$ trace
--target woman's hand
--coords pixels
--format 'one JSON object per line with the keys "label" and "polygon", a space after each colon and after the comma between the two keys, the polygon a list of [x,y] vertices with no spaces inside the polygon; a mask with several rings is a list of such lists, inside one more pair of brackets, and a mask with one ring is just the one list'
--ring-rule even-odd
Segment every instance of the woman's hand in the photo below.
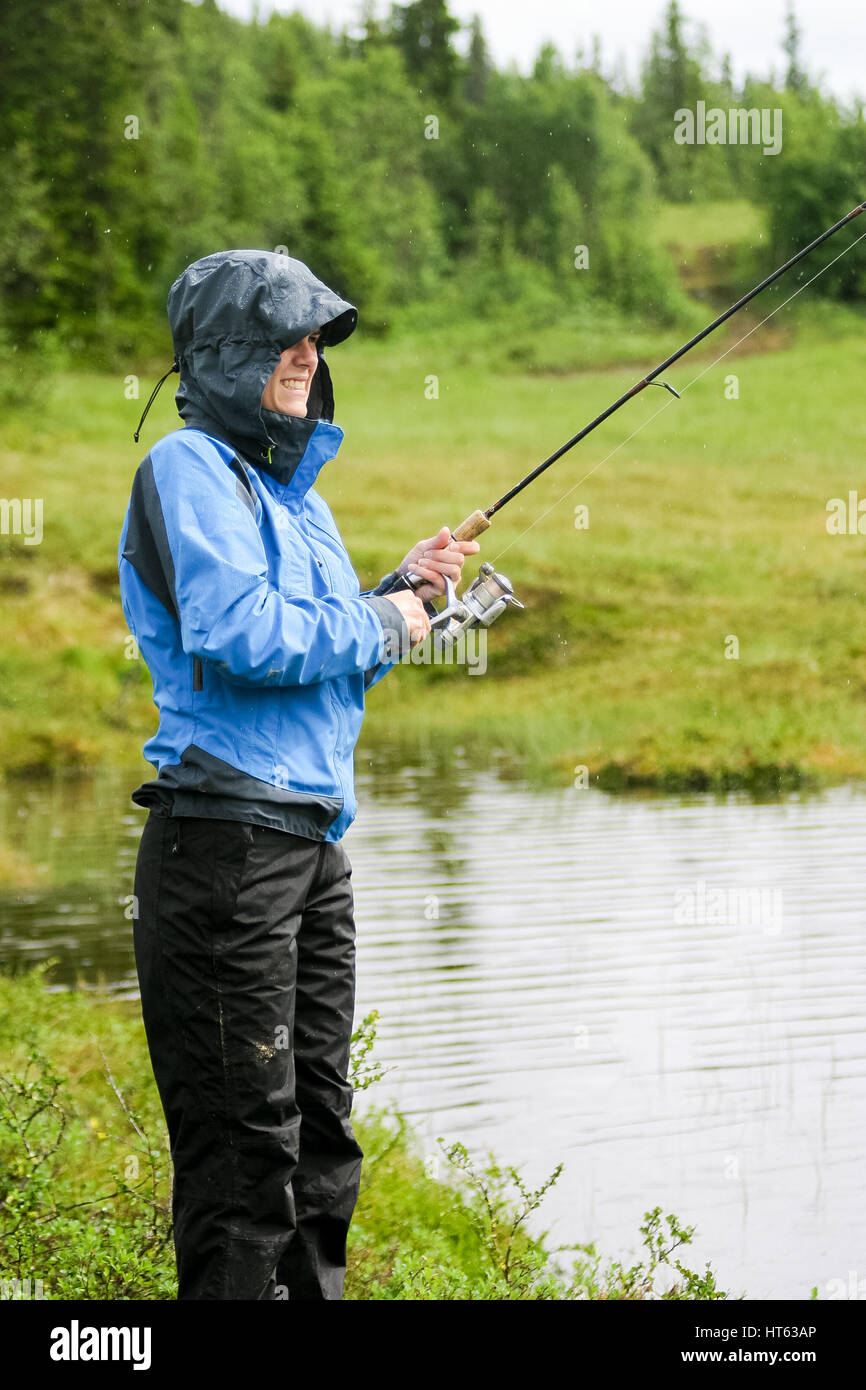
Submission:
{"label": "woman's hand", "polygon": [[459,581],[465,557],[479,551],[480,547],[476,540],[454,541],[448,526],[443,526],[436,536],[419,541],[405,557],[397,568],[401,575],[411,571],[427,581],[414,591],[422,603],[445,593],[444,575],[448,576],[456,585]]}
{"label": "woman's hand", "polygon": [[422,602],[412,590],[406,589],[387,594],[388,601],[397,607],[408,626],[411,647],[425,640],[431,631],[430,620],[425,610]]}

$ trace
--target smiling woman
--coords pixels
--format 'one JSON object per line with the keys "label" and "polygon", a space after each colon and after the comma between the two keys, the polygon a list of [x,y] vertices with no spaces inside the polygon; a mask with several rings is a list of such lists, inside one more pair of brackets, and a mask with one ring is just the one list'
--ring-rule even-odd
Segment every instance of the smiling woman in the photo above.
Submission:
{"label": "smiling woman", "polygon": [[267,383],[262,394],[262,405],[265,409],[291,415],[305,417],[307,413],[307,404],[311,386],[318,364],[317,344],[322,336],[318,329],[282,352],[278,363]]}
{"label": "smiling woman", "polygon": [[168,306],[180,382],[176,401],[186,426],[157,441],[138,469],[120,540],[118,561],[124,614],[153,677],[160,727],[144,749],[159,774],[132,794],[149,811],[138,853],[135,881],[134,943],[145,1029],[172,1145],[174,1232],[180,1299],[341,1299],[347,1234],[358,1192],[362,1154],[350,1124],[349,1048],[354,1006],[354,922],[350,862],[340,841],[356,815],[352,759],[368,691],[431,629],[423,595],[397,587],[410,565],[438,593],[478,544],[453,540],[447,527],[419,543],[375,590],[363,593],[330,509],[313,484],[341,445],[325,348],[344,341],[355,328],[357,312],[293,257],[238,249],[206,257],[187,268],[171,288]]}

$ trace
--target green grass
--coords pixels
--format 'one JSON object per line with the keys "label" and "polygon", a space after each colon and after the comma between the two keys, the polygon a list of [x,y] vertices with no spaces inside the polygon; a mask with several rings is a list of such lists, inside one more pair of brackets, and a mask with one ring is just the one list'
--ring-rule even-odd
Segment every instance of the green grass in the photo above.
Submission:
{"label": "green grass", "polygon": [[[170,1184],[167,1138],[137,1005],[76,992],[45,992],[45,965],[25,975],[0,977],[0,1298],[16,1297],[8,1281],[25,1280],[45,1299],[165,1300],[177,1296],[170,1219]],[[353,1300],[428,1300],[723,1299],[710,1267],[695,1272],[682,1263],[681,1253],[695,1232],[657,1207],[645,1213],[641,1258],[631,1265],[603,1259],[593,1244],[550,1252],[543,1239],[526,1233],[525,1223],[559,1175],[561,1165],[534,1191],[527,1188],[518,1172],[490,1157],[479,1164],[459,1142],[443,1147],[442,1175],[431,1173],[405,1120],[388,1107],[371,1110],[354,1126],[365,1155],[360,1196],[350,1233],[346,1297]],[[367,1017],[353,1038],[353,1083],[360,1092],[377,1079],[377,1067],[368,1057],[375,1038],[375,1014]]]}
{"label": "green grass", "polygon": [[[483,553],[509,573],[527,612],[507,614],[489,634],[487,674],[432,666],[401,667],[371,693],[359,757],[401,757],[462,747],[469,761],[566,781],[583,765],[602,785],[768,789],[866,774],[861,538],[826,533],[826,502],[862,485],[860,386],[866,361],[862,316],[806,301],[803,296],[716,366],[707,367],[736,335],[715,338],[670,373],[684,399],[648,389],[505,509],[483,540]],[[0,763],[10,775],[131,760],[155,725],[144,663],[128,659],[116,578],[116,542],[134,471],[147,445],[177,423],[170,389],[163,390],[137,447],[130,438],[143,402],[124,399],[124,369],[115,376],[70,372],[29,379],[28,404],[8,406],[0,429],[1,495],[44,498],[44,540],[38,547],[0,536]],[[590,369],[544,373],[550,342],[527,331],[485,337],[482,326],[381,344],[360,338],[330,354],[346,442],[320,479],[365,586],[393,567],[415,540],[491,501],[627,387],[682,334],[641,326],[633,339],[620,321],[619,368],[602,359]],[[589,529],[575,530],[574,505],[588,507]],[[739,400],[725,399],[726,374],[739,378]],[[425,399],[425,379],[438,376],[439,398]],[[724,656],[731,634],[740,642],[737,661]],[[761,308],[765,315],[784,295],[770,293]]]}
{"label": "green grass", "polygon": [[691,293],[724,307],[736,298],[766,273],[758,258],[766,233],[766,216],[764,211],[745,199],[699,203],[662,205],[650,233],[651,239],[670,253],[678,271],[681,285]]}
{"label": "green grass", "polygon": [[765,216],[763,210],[744,199],[684,203],[669,203],[661,205],[653,229],[653,237],[659,244],[683,250],[697,250],[703,247],[726,248],[733,245],[753,245],[761,240],[765,230]]}

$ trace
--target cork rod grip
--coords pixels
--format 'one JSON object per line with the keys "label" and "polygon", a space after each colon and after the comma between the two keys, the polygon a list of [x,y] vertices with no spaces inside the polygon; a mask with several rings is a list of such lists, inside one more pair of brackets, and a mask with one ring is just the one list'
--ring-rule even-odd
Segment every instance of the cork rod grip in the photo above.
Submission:
{"label": "cork rod grip", "polygon": [[454,540],[467,540],[474,539],[489,527],[491,522],[482,510],[476,510],[451,532]]}

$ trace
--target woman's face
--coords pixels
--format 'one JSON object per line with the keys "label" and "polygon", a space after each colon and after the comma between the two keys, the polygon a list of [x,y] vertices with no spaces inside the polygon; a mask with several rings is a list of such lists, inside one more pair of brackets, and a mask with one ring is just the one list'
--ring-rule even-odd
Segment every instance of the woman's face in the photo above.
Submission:
{"label": "woman's face", "polygon": [[262,407],[269,410],[302,417],[306,415],[309,392],[318,363],[316,344],[321,335],[317,329],[283,352],[276,367],[262,392]]}

